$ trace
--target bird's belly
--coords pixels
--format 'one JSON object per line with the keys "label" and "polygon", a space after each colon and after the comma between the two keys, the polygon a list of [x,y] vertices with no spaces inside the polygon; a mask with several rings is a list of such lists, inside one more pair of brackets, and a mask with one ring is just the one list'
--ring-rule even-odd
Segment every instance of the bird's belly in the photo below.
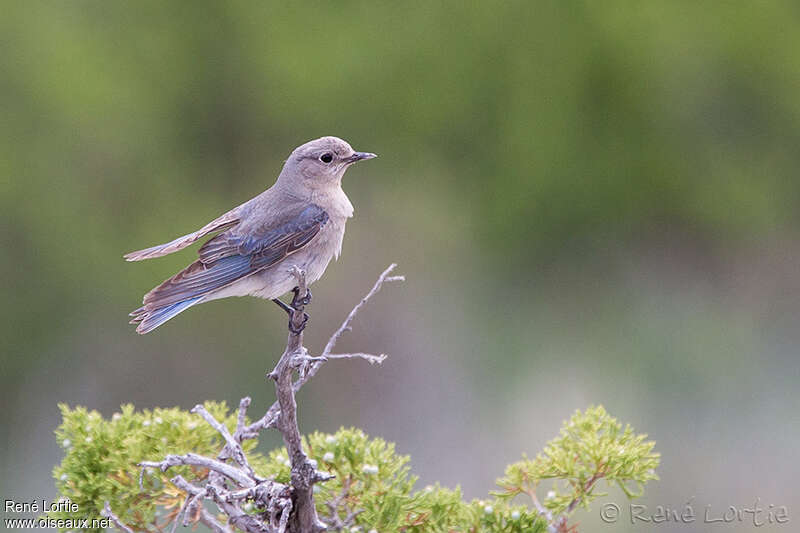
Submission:
{"label": "bird's belly", "polygon": [[259,288],[249,294],[253,296],[270,299],[276,298],[290,291],[297,286],[297,281],[291,270],[294,265],[305,272],[307,285],[311,285],[322,276],[333,255],[320,247],[315,247],[301,250],[289,256],[278,264],[254,275],[258,282]]}

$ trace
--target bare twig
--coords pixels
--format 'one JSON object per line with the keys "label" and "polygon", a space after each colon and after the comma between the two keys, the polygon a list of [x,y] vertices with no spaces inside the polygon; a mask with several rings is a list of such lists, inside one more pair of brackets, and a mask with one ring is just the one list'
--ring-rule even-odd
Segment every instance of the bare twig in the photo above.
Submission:
{"label": "bare twig", "polygon": [[530,497],[539,514],[546,518],[549,522],[553,522],[553,518],[552,513],[543,506],[540,502],[536,494],[536,489],[535,487],[526,491]]}
{"label": "bare twig", "polygon": [[114,524],[117,528],[126,533],[133,533],[133,530],[122,522],[113,512],[108,501],[106,501],[102,511],[102,515],[110,519]]}
{"label": "bare twig", "polygon": [[[349,476],[342,481],[342,488],[338,494],[326,503],[330,513],[327,519],[329,526],[337,531],[341,531],[353,525],[356,517],[364,511],[364,509],[353,510],[348,507],[347,502],[352,481]],[[343,520],[339,515],[340,510],[344,510],[347,514]]]}
{"label": "bare twig", "polygon": [[208,510],[201,506],[200,511],[199,517],[200,521],[208,527],[212,529],[216,533],[233,533],[233,530],[227,526],[220,523]]}
{"label": "bare twig", "polygon": [[352,359],[359,358],[364,360],[372,364],[381,364],[387,357],[387,355],[383,354],[376,355],[372,354],[362,353],[345,353],[341,354],[329,354],[323,357],[329,360],[332,359]]}
{"label": "bare twig", "polygon": [[[232,465],[218,459],[213,459],[189,453],[184,455],[170,455],[160,462],[141,462],[142,469],[155,468],[165,471],[172,467],[182,465],[199,466],[208,469],[208,481],[204,487],[189,482],[179,474],[170,480],[172,484],[187,494],[186,498],[173,523],[173,532],[183,515],[183,524],[187,524],[191,513],[217,532],[231,533],[232,529],[228,526],[219,523],[203,506],[203,500],[211,498],[228,518],[229,524],[239,529],[252,533],[285,533],[286,529],[285,523],[292,506],[289,489],[286,485],[257,477],[249,467]],[[238,505],[245,500],[252,500],[272,517],[268,522],[264,522],[258,516],[246,514]],[[225,437],[226,428],[217,421],[210,414],[204,419]],[[232,445],[229,440],[222,451],[229,450]],[[240,405],[246,407],[247,402],[243,401]],[[205,409],[199,409],[198,413],[204,413]]]}
{"label": "bare twig", "polygon": [[571,529],[567,524],[568,520],[568,516],[584,499],[591,491],[596,483],[606,475],[605,469],[605,465],[600,465],[597,471],[580,487],[581,492],[572,499],[563,513],[555,517],[549,512],[542,513],[541,509],[543,509],[536,496],[534,491],[531,496],[537,509],[540,509],[540,514],[544,514],[549,523],[548,528],[548,533],[568,533]]}
{"label": "bare twig", "polygon": [[241,442],[240,435],[246,424],[246,412],[250,405],[251,401],[250,397],[245,397],[240,400],[239,410],[237,420],[237,428],[234,436],[237,437],[237,441]]}
{"label": "bare twig", "polygon": [[526,492],[530,497],[539,514],[547,520],[549,533],[557,533],[557,528],[552,513],[543,506],[540,502],[536,494],[536,486],[526,491]]}
{"label": "bare twig", "polygon": [[302,365],[307,365],[326,362],[333,359],[362,359],[372,364],[380,364],[388,357],[384,354],[379,354],[379,355],[363,353],[359,352],[359,353],[330,354],[323,356],[296,355],[293,360],[294,367],[298,367],[302,371]]}
{"label": "bare twig", "polygon": [[[330,338],[327,343],[325,348],[317,361],[311,363],[295,382],[293,386],[295,394],[315,375],[327,359],[352,358],[345,354],[330,354],[337,342],[344,332],[351,329],[351,324],[356,315],[366,302],[379,291],[384,283],[405,280],[405,276],[388,276],[397,266],[393,263],[383,271],[367,295],[359,301],[342,324]],[[275,401],[260,419],[246,427],[242,432],[243,438],[255,438],[261,430],[274,427],[280,410],[279,404]],[[357,356],[372,363],[382,363],[386,355],[371,356],[369,353]]]}
{"label": "bare twig", "polygon": [[157,468],[164,472],[171,467],[182,465],[206,467],[205,468],[229,478],[239,484],[247,487],[256,485],[257,481],[249,477],[247,473],[233,466],[214,459],[209,458],[192,453],[188,453],[184,455],[169,455],[163,460],[159,462],[144,461],[139,463],[139,466]]}
{"label": "bare twig", "polygon": [[[255,473],[249,464],[242,448],[240,444],[228,430],[225,425],[216,420],[203,406],[198,404],[190,412],[200,414],[206,421],[223,436],[227,444],[224,451],[231,455],[242,468],[246,470],[250,477],[255,478]],[[240,409],[239,418],[242,419],[241,403],[244,403],[244,398],[240,404]]]}
{"label": "bare twig", "polygon": [[183,526],[188,525],[189,519],[189,513],[195,509],[200,499],[207,495],[207,491],[188,482],[182,476],[178,475],[170,480],[174,485],[187,493],[187,497],[181,509],[175,518],[171,532],[174,532],[181,516],[184,515]]}
{"label": "bare twig", "polygon": [[352,322],[359,311],[368,301],[372,297],[379,291],[385,282],[402,281],[406,280],[404,276],[388,276],[396,268],[396,264],[392,263],[381,274],[371,289],[351,311],[345,320],[336,332],[331,336],[324,349],[321,355],[326,356],[330,354],[333,350],[340,337],[347,331],[352,331]]}

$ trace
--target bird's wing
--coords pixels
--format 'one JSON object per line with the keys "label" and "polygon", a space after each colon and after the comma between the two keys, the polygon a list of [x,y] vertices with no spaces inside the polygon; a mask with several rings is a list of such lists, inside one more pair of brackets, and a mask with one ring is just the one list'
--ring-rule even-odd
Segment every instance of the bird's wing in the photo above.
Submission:
{"label": "bird's wing", "polygon": [[182,236],[170,242],[145,249],[125,254],[124,257],[127,261],[138,261],[163,256],[180,250],[188,246],[207,235],[219,231],[223,231],[232,227],[240,222],[239,213],[239,207],[221,216],[195,232]]}
{"label": "bird's wing", "polygon": [[189,299],[199,297],[272,265],[307,245],[328,221],[328,214],[317,205],[313,204],[291,211],[277,223],[248,235],[237,234],[235,228],[217,236],[205,243],[198,252],[201,258],[145,295],[143,311],[149,311]]}

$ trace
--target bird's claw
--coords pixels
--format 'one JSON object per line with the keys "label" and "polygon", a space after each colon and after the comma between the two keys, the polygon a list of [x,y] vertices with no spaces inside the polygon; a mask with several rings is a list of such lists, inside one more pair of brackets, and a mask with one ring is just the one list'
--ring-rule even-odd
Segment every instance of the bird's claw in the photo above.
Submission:
{"label": "bird's claw", "polygon": [[308,314],[304,312],[302,314],[302,319],[299,325],[295,325],[294,316],[301,308],[309,304],[311,300],[311,293],[307,289],[305,296],[301,297],[299,295],[300,290],[296,287],[291,291],[295,293],[290,306],[286,304],[279,299],[272,300],[287,313],[289,317],[288,330],[295,335],[299,335],[304,329],[309,318]]}
{"label": "bird's claw", "polygon": [[288,328],[291,333],[295,335],[302,333],[305,328],[309,318],[309,316],[307,313],[303,312],[302,322],[296,327],[294,323],[293,316],[290,317],[288,324]]}
{"label": "bird's claw", "polygon": [[299,287],[294,287],[292,290],[294,296],[292,300],[291,306],[296,309],[300,306],[305,306],[310,304],[312,300],[312,295],[309,289],[306,289],[306,294],[301,298],[299,295],[300,292]]}

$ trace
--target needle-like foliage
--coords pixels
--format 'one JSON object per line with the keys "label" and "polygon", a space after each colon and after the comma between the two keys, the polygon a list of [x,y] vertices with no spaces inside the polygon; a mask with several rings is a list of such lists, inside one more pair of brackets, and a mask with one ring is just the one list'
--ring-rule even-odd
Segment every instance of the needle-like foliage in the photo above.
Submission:
{"label": "needle-like foliage", "polygon": [[[648,480],[654,479],[659,455],[652,452],[654,444],[620,424],[599,406],[575,414],[538,456],[510,465],[498,483],[501,490],[484,500],[464,501],[460,492],[435,485],[415,490],[416,477],[410,474],[409,457],[397,454],[394,445],[378,438],[370,438],[359,429],[342,429],[334,434],[313,433],[304,439],[303,447],[319,471],[336,476],[315,486],[315,500],[319,516],[332,531],[395,532],[539,532],[559,530],[577,505],[587,506],[599,493],[595,490],[598,480],[619,485],[626,494],[634,496]],[[208,469],[186,466],[171,467],[168,472],[137,466],[141,461],[158,461],[170,454],[192,453],[216,458],[225,444],[219,433],[196,414],[176,408],[136,411],[128,404],[109,419],[80,407],[73,409],[61,405],[63,421],[55,434],[67,455],[53,471],[60,495],[77,504],[84,517],[100,518],[106,501],[119,519],[135,531],[157,532],[175,522],[188,495],[169,481],[179,474],[191,484],[202,485],[208,476]],[[258,475],[285,484],[289,482],[290,468],[286,448],[276,449],[264,456],[254,452],[255,438],[242,444],[249,463]],[[207,403],[204,408],[233,432],[238,415],[223,404]],[[548,495],[539,500],[537,493],[542,481],[552,481]],[[256,517],[263,511],[253,502],[244,505],[245,512]],[[519,494],[529,494],[534,505],[511,501]],[[199,509],[188,518],[192,524],[201,520]],[[69,513],[55,512],[50,518],[70,518]],[[212,512],[222,524],[226,518],[215,508]]]}

